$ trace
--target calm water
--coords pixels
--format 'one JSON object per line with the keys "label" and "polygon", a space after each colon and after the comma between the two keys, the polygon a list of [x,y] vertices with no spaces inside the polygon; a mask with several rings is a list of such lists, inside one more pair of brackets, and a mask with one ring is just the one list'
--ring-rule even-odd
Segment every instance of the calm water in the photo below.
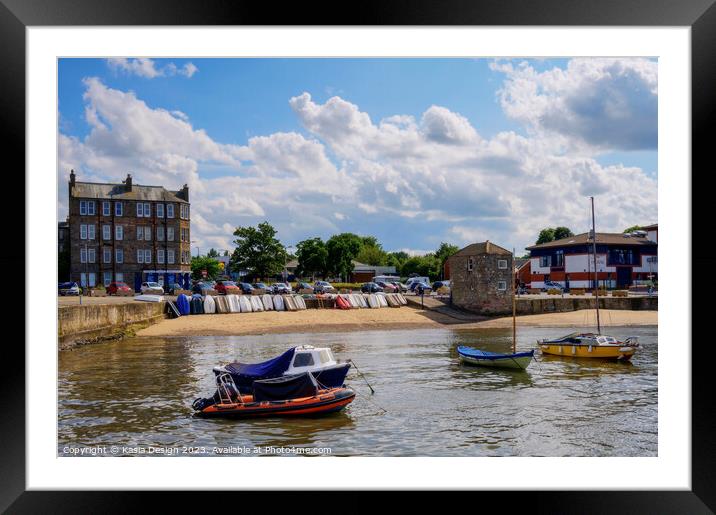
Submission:
{"label": "calm water", "polygon": [[[631,364],[541,356],[524,372],[460,366],[455,347],[469,344],[491,351],[509,351],[512,333],[508,330],[423,330],[221,337],[141,338],[90,346],[59,354],[59,455],[69,446],[204,447],[210,455],[215,447],[305,447],[330,448],[332,456],[657,456],[657,327],[609,328],[608,334],[619,337],[639,336],[643,348],[635,355]],[[363,380],[352,369],[347,381],[357,392],[356,400],[343,412],[310,419],[205,420],[193,416],[191,401],[214,393],[213,365],[238,359],[249,363],[271,358],[300,343],[331,347],[339,359],[353,358],[377,393],[371,395]],[[518,351],[533,348],[536,339],[570,332],[564,329],[519,328]]]}

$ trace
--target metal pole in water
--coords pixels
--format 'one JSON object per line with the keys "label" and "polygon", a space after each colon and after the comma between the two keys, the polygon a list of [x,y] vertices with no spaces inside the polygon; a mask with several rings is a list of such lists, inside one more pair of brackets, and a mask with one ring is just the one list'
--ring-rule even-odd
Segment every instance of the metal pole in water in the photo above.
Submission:
{"label": "metal pole in water", "polygon": [[594,265],[595,289],[594,289],[596,305],[596,314],[598,334],[602,333],[601,332],[600,324],[599,305],[599,300],[598,289],[599,291],[597,268],[597,261],[596,238],[595,222],[594,207],[594,198],[592,195],[591,199],[592,219],[593,245],[594,257]]}
{"label": "metal pole in water", "polygon": [[371,391],[372,395],[376,392],[374,390],[367,380],[364,375],[358,368],[354,361],[351,359],[347,360],[354,366],[357,372],[364,380]]}

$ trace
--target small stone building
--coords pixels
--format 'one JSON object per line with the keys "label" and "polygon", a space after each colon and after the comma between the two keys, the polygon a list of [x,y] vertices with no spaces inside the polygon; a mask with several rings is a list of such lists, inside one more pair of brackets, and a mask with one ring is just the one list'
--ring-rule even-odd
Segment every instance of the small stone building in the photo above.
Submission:
{"label": "small stone building", "polygon": [[471,311],[487,315],[508,314],[512,312],[513,278],[513,261],[511,252],[493,243],[487,241],[469,245],[448,258],[451,280],[451,296],[453,305]]}

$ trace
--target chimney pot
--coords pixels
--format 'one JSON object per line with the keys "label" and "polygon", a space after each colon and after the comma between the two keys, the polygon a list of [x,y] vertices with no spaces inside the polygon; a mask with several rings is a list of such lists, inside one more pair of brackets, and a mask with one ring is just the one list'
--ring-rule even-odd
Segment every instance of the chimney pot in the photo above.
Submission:
{"label": "chimney pot", "polygon": [[132,190],[132,178],[131,173],[128,173],[127,176],[126,180],[124,182],[126,187],[126,191],[131,192]]}

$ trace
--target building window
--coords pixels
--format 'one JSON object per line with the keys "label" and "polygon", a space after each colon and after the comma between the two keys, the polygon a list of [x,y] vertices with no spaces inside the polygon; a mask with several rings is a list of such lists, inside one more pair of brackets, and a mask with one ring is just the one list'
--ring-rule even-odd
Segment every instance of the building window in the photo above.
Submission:
{"label": "building window", "polygon": [[553,266],[559,267],[563,267],[564,265],[564,251],[562,250],[557,250],[555,253],[555,261]]}
{"label": "building window", "polygon": [[115,216],[123,216],[123,206],[122,202],[115,202]]}
{"label": "building window", "polygon": [[164,262],[164,250],[162,249],[158,249],[157,252],[157,263],[159,264],[163,264]]}
{"label": "building window", "polygon": [[80,263],[86,263],[87,261],[87,251],[86,247],[82,247],[81,249],[80,247]]}
{"label": "building window", "polygon": [[112,281],[112,272],[110,271],[106,271],[104,272],[103,273],[103,282],[105,287],[109,286],[109,285]]}
{"label": "building window", "polygon": [[156,214],[158,218],[164,218],[164,204],[158,203],[160,204],[156,204]]}
{"label": "building window", "polygon": [[139,202],[136,204],[137,208],[137,217],[143,217],[144,215],[143,208],[143,204]]}
{"label": "building window", "polygon": [[109,225],[103,225],[102,228],[103,240],[110,240],[111,238],[111,226]]}
{"label": "building window", "polygon": [[167,263],[170,264],[174,264],[175,262],[175,254],[174,250],[167,250]]}
{"label": "building window", "polygon": [[151,254],[152,254],[150,249],[146,249],[144,252],[144,262],[146,263],[150,263],[152,262],[152,258]]}
{"label": "building window", "polygon": [[80,239],[85,240],[87,239],[87,225],[85,224],[81,224],[80,227]]}
{"label": "building window", "polygon": [[87,251],[87,261],[90,263],[95,263],[96,256],[95,249],[93,248],[88,248]]}
{"label": "building window", "polygon": [[147,241],[151,241],[152,239],[152,230],[151,226],[145,226],[144,229],[144,239]]}
{"label": "building window", "polygon": [[137,249],[137,263],[142,264],[144,263],[144,250],[142,249]]}
{"label": "building window", "polygon": [[102,212],[103,216],[110,216],[111,214],[111,209],[110,202],[108,201],[103,201],[102,204]]}
{"label": "building window", "polygon": [[473,271],[474,267],[474,260],[471,256],[469,259],[468,257],[467,268],[468,272],[469,272]]}
{"label": "building window", "polygon": [[80,201],[80,215],[87,215],[87,201]]}
{"label": "building window", "polygon": [[180,218],[184,219],[188,219],[189,217],[189,205],[187,204],[180,204]]}
{"label": "building window", "polygon": [[89,278],[89,287],[95,287],[96,285],[96,274],[92,272],[91,272],[88,274]]}
{"label": "building window", "polygon": [[167,227],[167,241],[174,241],[174,228],[172,227]]}
{"label": "building window", "polygon": [[123,279],[123,273],[119,273],[119,272],[115,274],[115,278],[116,282],[124,282]]}
{"label": "building window", "polygon": [[498,281],[498,288],[497,286],[498,291],[506,291],[507,287],[507,282],[505,281]]}
{"label": "building window", "polygon": [[167,214],[167,218],[174,218],[174,204],[169,203],[169,204],[166,205]]}
{"label": "building window", "polygon": [[106,248],[103,248],[103,263],[111,263],[112,253],[112,249],[108,247],[104,247]]}
{"label": "building window", "polygon": [[115,226],[115,239],[118,240],[122,240],[123,238],[123,226]]}
{"label": "building window", "polygon": [[87,238],[91,240],[94,240],[95,238],[95,225],[92,224],[87,226]]}
{"label": "building window", "polygon": [[144,203],[144,216],[147,217],[151,217],[151,204],[149,203]]}
{"label": "building window", "polygon": [[551,265],[551,256],[540,256],[540,267],[550,267]]}
{"label": "building window", "polygon": [[164,241],[164,227],[162,226],[158,226],[157,229],[157,241]]}
{"label": "building window", "polygon": [[504,259],[500,259],[499,261],[498,259],[498,269],[507,269],[508,267],[508,261]]}
{"label": "building window", "polygon": [[115,262],[118,263],[123,263],[123,249],[121,248],[116,248],[115,251]]}

